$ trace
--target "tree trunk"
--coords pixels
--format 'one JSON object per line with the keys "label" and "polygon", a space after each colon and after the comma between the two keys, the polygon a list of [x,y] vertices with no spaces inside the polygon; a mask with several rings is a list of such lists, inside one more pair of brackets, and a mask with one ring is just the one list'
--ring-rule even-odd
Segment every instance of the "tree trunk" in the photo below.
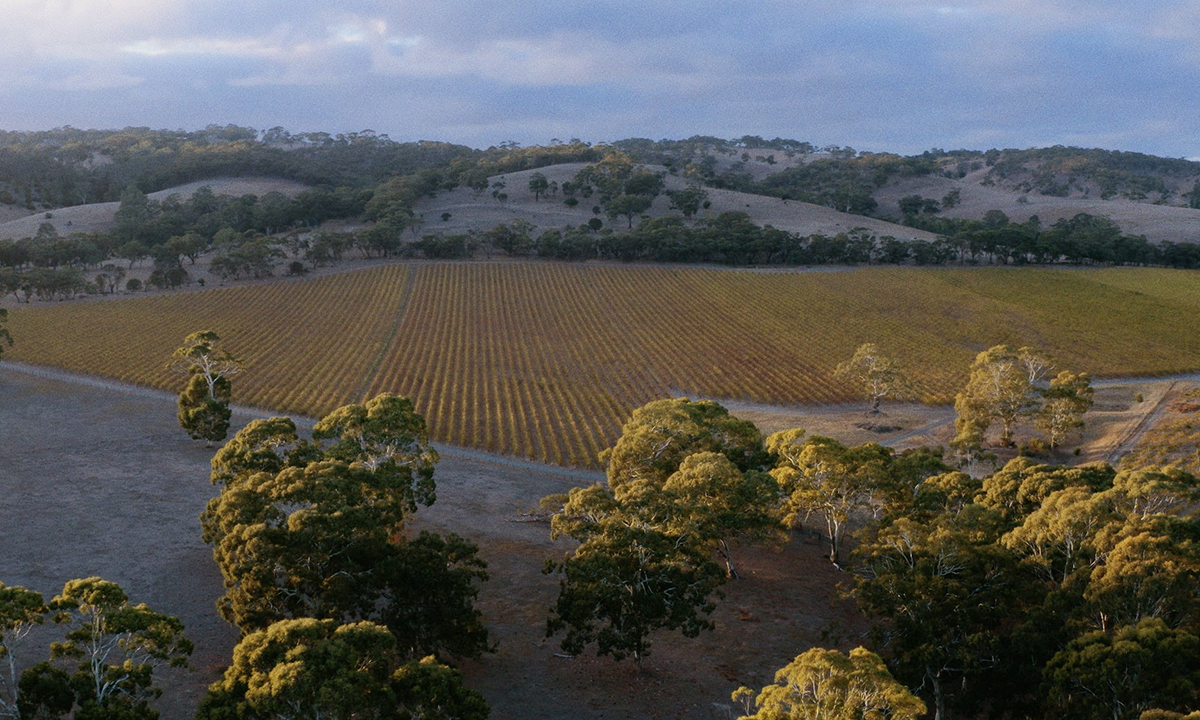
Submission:
{"label": "tree trunk", "polygon": [[725,561],[727,572],[727,577],[731,579],[738,579],[740,577],[733,563],[730,551],[726,540],[722,537],[718,551]]}
{"label": "tree trunk", "polygon": [[935,711],[934,720],[949,720],[945,703],[945,698],[942,684],[939,678],[933,673],[928,673],[933,688]]}

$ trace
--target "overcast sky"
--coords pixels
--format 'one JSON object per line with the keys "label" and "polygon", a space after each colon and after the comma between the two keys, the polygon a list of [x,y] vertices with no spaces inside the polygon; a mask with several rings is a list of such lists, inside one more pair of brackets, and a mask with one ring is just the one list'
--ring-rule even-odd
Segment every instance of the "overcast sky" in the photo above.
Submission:
{"label": "overcast sky", "polygon": [[576,137],[593,142],[631,137],[681,138],[697,134],[736,137],[748,134],[911,153],[935,147],[980,149],[1064,144],[1138,151],[1176,157],[1200,155],[1200,0],[1123,1],[1017,0],[815,0],[216,0],[0,0],[0,129],[155,127],[196,129],[212,123],[335,133],[371,129],[399,140],[446,140],[484,148],[508,140],[529,144]]}

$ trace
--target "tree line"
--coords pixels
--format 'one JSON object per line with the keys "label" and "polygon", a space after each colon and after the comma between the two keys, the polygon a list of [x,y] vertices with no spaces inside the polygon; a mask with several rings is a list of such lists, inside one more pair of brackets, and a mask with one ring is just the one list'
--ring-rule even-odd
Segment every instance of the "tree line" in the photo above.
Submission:
{"label": "tree line", "polygon": [[[712,401],[659,400],[634,412],[606,458],[607,481],[544,501],[554,511],[551,534],[571,536],[580,545],[547,568],[560,576],[560,592],[546,629],[571,653],[593,645],[597,653],[642,660],[656,631],[674,630],[690,638],[713,627],[708,619],[724,582],[737,582],[730,550],[745,542],[779,539],[801,526],[819,528],[830,546],[830,560],[847,571],[848,593],[875,626],[867,646],[848,655],[816,648],[799,656],[759,692],[743,687],[733,694],[748,718],[889,717],[979,718],[1179,718],[1200,704],[1200,544],[1196,504],[1200,497],[1200,479],[1174,468],[1147,467],[1117,470],[1104,463],[1068,467],[1019,456],[991,473],[975,476],[952,466],[938,449],[920,448],[899,452],[877,444],[850,446],[796,429],[765,436]],[[854,539],[848,558],[843,553],[848,534]]]}

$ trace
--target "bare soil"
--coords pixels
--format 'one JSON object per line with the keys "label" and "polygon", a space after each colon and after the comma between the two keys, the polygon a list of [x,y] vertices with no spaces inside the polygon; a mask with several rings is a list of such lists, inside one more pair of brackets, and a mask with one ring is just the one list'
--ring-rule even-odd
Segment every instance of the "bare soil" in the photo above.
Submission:
{"label": "bare soil", "polygon": [[[740,685],[762,686],[774,671],[814,644],[846,646],[862,643],[865,626],[835,589],[847,577],[829,566],[815,537],[800,533],[784,548],[739,548],[742,579],[729,583],[713,619],[717,630],[690,641],[669,633],[658,636],[642,674],[631,663],[593,657],[563,658],[555,642],[544,637],[545,620],[558,580],[541,572],[545,560],[569,551],[569,542],[550,542],[545,522],[530,522],[526,514],[542,496],[601,479],[600,473],[563,469],[446,447],[438,471],[438,503],[419,512],[412,527],[457,532],[478,542],[491,567],[479,601],[500,648],[496,654],[462,664],[468,683],[485,694],[496,718],[721,718],[730,693]],[[33,373],[6,364],[0,367],[0,489],[7,501],[0,506],[0,581],[54,596],[68,579],[97,575],[121,584],[135,601],[181,617],[196,648],[191,670],[162,674],[164,720],[189,719],[206,685],[217,677],[230,655],[237,633],[217,616],[213,603],[222,591],[220,575],[201,540],[198,515],[214,491],[207,478],[212,450],[189,440],[175,424],[172,395],[46,371]],[[234,415],[237,428],[255,415],[241,410]],[[40,660],[31,645],[29,661]]]}

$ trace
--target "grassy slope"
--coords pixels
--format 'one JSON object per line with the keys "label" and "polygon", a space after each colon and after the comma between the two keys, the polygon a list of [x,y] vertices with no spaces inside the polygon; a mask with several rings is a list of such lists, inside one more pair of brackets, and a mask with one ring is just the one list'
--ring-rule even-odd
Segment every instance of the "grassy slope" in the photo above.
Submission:
{"label": "grassy slope", "polygon": [[834,403],[852,398],[852,390],[832,377],[832,369],[862,342],[875,342],[912,368],[926,402],[949,402],[974,353],[998,343],[1037,346],[1057,357],[1063,367],[1105,375],[1161,374],[1200,369],[1200,340],[1193,331],[1200,286],[1194,273],[1162,270],[931,270],[884,267],[843,272],[781,273],[597,265],[464,263],[400,265],[297,282],[112,301],[13,309],[9,326],[17,343],[10,357],[170,389],[182,382],[163,366],[183,336],[198,329],[216,329],[247,366],[234,381],[237,401],[312,416],[387,389],[414,397],[438,440],[564,464],[593,464],[595,453],[612,442],[627,411],[656,397],[687,394],[779,404]]}
{"label": "grassy slope", "polygon": [[[43,222],[51,222],[62,236],[74,233],[106,232],[113,229],[115,213],[120,207],[120,202],[106,202],[60,208],[48,212],[42,211],[33,213],[15,210],[8,206],[8,212],[0,212],[0,239],[32,237]],[[148,197],[161,201],[173,194],[186,198],[202,186],[209,186],[215,194],[238,196],[246,194],[264,195],[269,192],[279,192],[292,197],[307,189],[305,184],[274,178],[215,178],[210,180],[200,181],[152,193]],[[12,213],[24,213],[11,220]]]}

